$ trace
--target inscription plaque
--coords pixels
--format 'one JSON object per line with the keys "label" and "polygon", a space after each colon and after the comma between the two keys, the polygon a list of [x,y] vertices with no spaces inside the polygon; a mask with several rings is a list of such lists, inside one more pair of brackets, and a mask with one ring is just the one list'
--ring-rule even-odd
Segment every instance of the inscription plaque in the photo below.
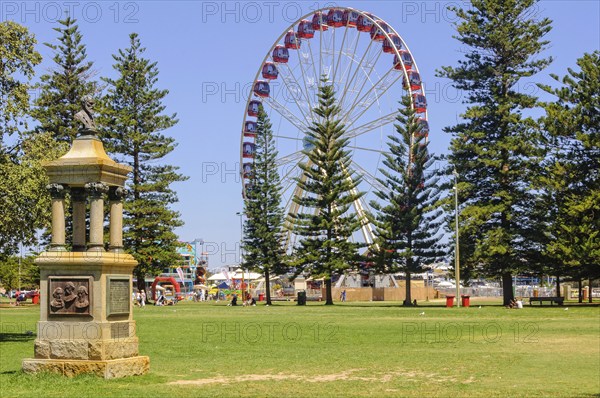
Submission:
{"label": "inscription plaque", "polygon": [[49,297],[48,302],[49,308],[48,315],[90,315],[91,305],[91,277],[71,276],[50,276],[48,279],[48,289]]}
{"label": "inscription plaque", "polygon": [[131,283],[129,278],[117,277],[107,277],[107,316],[114,315],[129,315],[131,302],[130,287]]}

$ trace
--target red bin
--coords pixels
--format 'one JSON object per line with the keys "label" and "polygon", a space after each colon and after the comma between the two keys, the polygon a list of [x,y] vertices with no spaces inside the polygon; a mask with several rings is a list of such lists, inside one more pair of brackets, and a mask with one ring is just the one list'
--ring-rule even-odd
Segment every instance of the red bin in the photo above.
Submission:
{"label": "red bin", "polygon": [[265,297],[265,294],[263,293],[259,293],[259,301],[264,301]]}
{"label": "red bin", "polygon": [[36,293],[32,295],[32,303],[35,304],[39,304],[39,300],[40,294],[38,293]]}
{"label": "red bin", "polygon": [[448,308],[452,308],[454,304],[454,300],[455,296],[451,295],[447,295],[446,298],[446,307]]}
{"label": "red bin", "polygon": [[470,307],[470,296],[468,295],[461,295],[461,305],[464,307]]}

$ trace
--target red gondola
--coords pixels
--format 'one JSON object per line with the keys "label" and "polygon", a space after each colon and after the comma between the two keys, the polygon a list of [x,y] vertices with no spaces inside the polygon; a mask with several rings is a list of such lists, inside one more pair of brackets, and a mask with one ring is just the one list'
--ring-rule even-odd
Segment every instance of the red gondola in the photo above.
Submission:
{"label": "red gondola", "polygon": [[[415,71],[409,71],[407,72],[408,76],[408,82],[409,80],[411,90],[420,90],[421,88],[421,79],[419,73]],[[405,79],[403,79],[403,84],[405,88],[407,85]]]}
{"label": "red gondola", "polygon": [[243,177],[246,178],[250,178],[252,177],[252,173],[253,163],[243,163]]}
{"label": "red gondola", "polygon": [[266,62],[263,66],[262,70],[262,74],[263,78],[273,80],[273,79],[277,79],[278,75],[278,71],[277,68],[274,63],[270,62]]}
{"label": "red gondola", "polygon": [[253,121],[246,121],[244,127],[244,136],[251,137],[256,137],[257,123]]}
{"label": "red gondola", "polygon": [[344,13],[342,10],[336,9],[330,9],[328,14],[327,15],[327,25],[335,28],[342,27],[343,25],[343,17]]}
{"label": "red gondola", "polygon": [[298,26],[297,33],[298,37],[302,38],[303,39],[309,39],[314,37],[314,33],[315,31],[312,25],[312,22],[308,20],[304,19],[302,20],[301,20]]}
{"label": "red gondola", "polygon": [[323,15],[321,11],[316,11],[312,19],[312,26],[315,31],[319,30],[324,31],[328,30],[327,21],[327,17]]}
{"label": "red gondola", "polygon": [[420,131],[414,134],[418,137],[428,137],[429,133],[429,125],[427,120],[423,118],[419,118],[417,122],[420,127]]}
{"label": "red gondola", "polygon": [[243,143],[243,148],[242,157],[245,158],[253,158],[254,156],[255,143],[246,142]]}
{"label": "red gondola", "polygon": [[255,94],[256,95],[260,97],[268,97],[270,93],[270,87],[268,82],[266,81],[257,81],[254,86],[254,90],[253,90]]}
{"label": "red gondola", "polygon": [[414,94],[412,95],[413,103],[413,108],[416,112],[420,113],[424,113],[426,110],[427,104],[425,96],[421,94]]}
{"label": "red gondola", "polygon": [[400,50],[402,46],[402,44],[400,38],[396,34],[392,33],[390,33],[390,35],[391,41],[386,38],[383,43],[383,52],[388,53],[394,53],[396,49]]}
{"label": "red gondola", "polygon": [[356,11],[350,10],[345,10],[342,17],[342,21],[344,26],[355,27],[357,26],[357,22],[360,14]]}
{"label": "red gondola", "polygon": [[281,63],[287,63],[289,59],[289,52],[287,48],[282,45],[278,45],[274,48],[272,56],[274,61],[274,62]]}
{"label": "red gondola", "polygon": [[380,20],[376,20],[377,25],[375,24],[371,27],[370,34],[372,40],[377,41],[382,41],[386,38],[384,32],[389,33],[390,31],[388,25],[384,22]]}
{"label": "red gondola", "polygon": [[398,58],[395,54],[394,59],[394,68],[397,70],[402,70],[402,63],[404,64],[404,65],[407,70],[411,70],[412,68],[413,62],[412,57],[408,51],[406,50],[400,50],[400,55],[402,62],[401,64],[399,61],[398,63]]}
{"label": "red gondola", "polygon": [[360,14],[357,20],[357,30],[361,32],[370,32],[372,27],[374,26],[373,22],[369,17],[373,18],[372,17],[372,15],[368,14],[366,15]]}
{"label": "red gondola", "polygon": [[292,30],[290,30],[286,35],[284,41],[285,47],[289,49],[295,49],[295,50],[299,49],[301,45],[301,41],[297,34]]}
{"label": "red gondola", "polygon": [[261,102],[257,100],[251,100],[248,106],[247,112],[248,116],[254,117],[258,115],[259,110]]}

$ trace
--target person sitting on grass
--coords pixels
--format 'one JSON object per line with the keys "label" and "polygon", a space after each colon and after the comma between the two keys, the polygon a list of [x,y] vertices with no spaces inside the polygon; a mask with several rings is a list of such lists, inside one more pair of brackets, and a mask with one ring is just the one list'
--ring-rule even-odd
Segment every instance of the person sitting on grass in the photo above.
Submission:
{"label": "person sitting on grass", "polygon": [[237,306],[237,296],[235,293],[232,297],[231,302],[227,305],[230,306]]}
{"label": "person sitting on grass", "polygon": [[249,293],[246,297],[246,302],[245,300],[243,306],[256,306],[256,301]]}
{"label": "person sitting on grass", "polygon": [[516,303],[516,309],[523,309],[523,303],[521,298],[520,298],[516,301],[515,305]]}

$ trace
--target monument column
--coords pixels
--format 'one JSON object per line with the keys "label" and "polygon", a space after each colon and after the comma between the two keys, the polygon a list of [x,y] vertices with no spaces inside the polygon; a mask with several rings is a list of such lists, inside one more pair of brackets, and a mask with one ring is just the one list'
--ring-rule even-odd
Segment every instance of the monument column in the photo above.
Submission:
{"label": "monument column", "polygon": [[86,250],[86,196],[84,188],[71,188],[72,213],[73,225],[73,246],[72,250],[75,252],[82,252]]}
{"label": "monument column", "polygon": [[[115,162],[107,155],[96,131],[92,113],[93,99],[85,96],[82,100],[82,109],[74,118],[83,124],[67,153],[58,159],[42,163],[50,182],[49,188],[52,198],[52,245],[50,250],[39,254],[35,261],[40,271],[40,315],[34,347],[34,357],[23,359],[22,368],[25,373],[54,372],[70,377],[82,374],[93,374],[106,379],[145,374],[149,368],[149,357],[139,355],[139,347],[131,300],[132,290],[132,272],[138,262],[122,249],[122,222],[124,186],[132,167]],[[65,193],[70,190],[73,207],[73,251],[65,251]],[[110,202],[110,253],[104,250],[104,199],[108,191]],[[90,200],[89,231],[86,222],[86,198]]]}
{"label": "monument column", "polygon": [[65,187],[63,185],[56,183],[52,183],[47,186],[51,196],[52,233],[50,251],[65,251],[65,202],[64,202],[66,191]]}
{"label": "monument column", "polygon": [[90,221],[89,242],[87,251],[104,251],[103,234],[104,212],[104,203],[103,196],[107,193],[109,188],[106,184],[100,182],[86,183],[85,187],[90,199]]}
{"label": "monument column", "polygon": [[123,247],[122,229],[123,227],[123,198],[127,195],[127,190],[122,187],[111,187],[109,191],[110,215],[110,238],[109,251],[114,252],[123,252]]}

